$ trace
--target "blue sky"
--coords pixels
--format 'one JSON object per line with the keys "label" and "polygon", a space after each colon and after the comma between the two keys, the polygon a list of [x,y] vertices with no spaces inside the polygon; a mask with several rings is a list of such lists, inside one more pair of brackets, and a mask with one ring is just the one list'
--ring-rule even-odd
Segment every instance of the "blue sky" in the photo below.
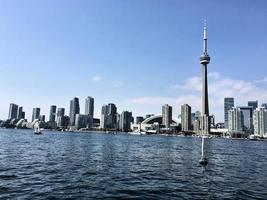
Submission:
{"label": "blue sky", "polygon": [[65,107],[69,112],[69,100],[75,96],[80,97],[81,111],[84,112],[84,99],[88,96],[93,96],[95,100],[95,115],[99,116],[100,108],[103,104],[112,102],[117,104],[118,111],[129,110],[135,115],[143,115],[147,113],[160,113],[162,104],[168,103],[173,106],[174,116],[179,115],[181,103],[189,103],[194,111],[200,108],[200,81],[201,67],[198,60],[202,50],[203,20],[208,19],[208,50],[211,57],[211,62],[208,67],[209,73],[210,101],[211,113],[215,113],[218,120],[223,120],[223,96],[236,96],[236,104],[245,105],[248,100],[258,99],[260,103],[267,102],[267,61],[267,1],[262,0],[210,1],[146,0],[104,0],[94,1],[71,0],[65,1],[61,0],[23,0],[0,0],[0,74],[1,86],[0,109],[0,119],[7,119],[9,106],[11,102],[24,106],[28,119],[32,115],[32,107],[41,107],[41,114],[48,114],[49,106],[55,104],[60,107]]}

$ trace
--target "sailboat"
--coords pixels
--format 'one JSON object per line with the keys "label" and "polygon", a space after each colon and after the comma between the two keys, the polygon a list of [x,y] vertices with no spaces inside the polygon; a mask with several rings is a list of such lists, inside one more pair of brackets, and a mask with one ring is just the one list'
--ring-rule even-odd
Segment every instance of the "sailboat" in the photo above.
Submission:
{"label": "sailboat", "polygon": [[36,122],[35,126],[34,124],[34,133],[37,134],[42,134],[42,133],[40,129],[39,122]]}
{"label": "sailboat", "polygon": [[202,137],[201,155],[201,159],[199,161],[200,164],[203,165],[207,165],[208,164],[208,160],[205,155],[204,150],[204,143],[205,137],[202,135],[201,139]]}

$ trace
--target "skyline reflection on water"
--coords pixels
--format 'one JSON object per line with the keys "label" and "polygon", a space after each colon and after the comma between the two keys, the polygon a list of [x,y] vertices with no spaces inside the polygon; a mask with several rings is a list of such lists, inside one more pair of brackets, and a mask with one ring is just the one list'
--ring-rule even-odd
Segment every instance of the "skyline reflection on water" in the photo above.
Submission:
{"label": "skyline reflection on water", "polygon": [[41,135],[35,135],[31,130],[0,129],[0,198],[44,199],[51,198],[109,198],[124,199],[128,198],[142,199],[147,198],[151,199],[188,198],[202,199],[213,198],[240,198],[244,199],[257,198],[267,199],[267,141],[258,141],[223,139],[210,139],[206,141],[206,149],[208,153],[209,163],[206,167],[201,167],[199,163],[201,142],[200,138],[192,137],[165,136],[153,135],[148,136],[144,135],[140,136],[124,134],[84,133],[67,133],[46,131]]}

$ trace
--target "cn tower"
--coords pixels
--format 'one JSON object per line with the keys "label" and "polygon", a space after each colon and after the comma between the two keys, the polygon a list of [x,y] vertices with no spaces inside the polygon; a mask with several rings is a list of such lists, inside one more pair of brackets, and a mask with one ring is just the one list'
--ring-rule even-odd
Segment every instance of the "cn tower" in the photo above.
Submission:
{"label": "cn tower", "polygon": [[207,65],[209,64],[210,60],[210,56],[208,55],[207,48],[207,25],[205,20],[204,27],[203,48],[203,52],[200,57],[200,62],[202,65],[202,116],[201,129],[203,134],[209,134],[210,132],[210,127],[209,110],[208,93],[208,89],[207,70]]}

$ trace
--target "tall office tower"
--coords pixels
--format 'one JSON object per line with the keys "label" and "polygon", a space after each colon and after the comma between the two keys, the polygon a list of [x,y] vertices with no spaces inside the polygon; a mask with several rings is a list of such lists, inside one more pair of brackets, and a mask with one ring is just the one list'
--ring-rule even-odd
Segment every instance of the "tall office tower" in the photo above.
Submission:
{"label": "tall office tower", "polygon": [[63,117],[65,114],[65,108],[58,108],[57,111],[57,117],[61,117],[59,116]]}
{"label": "tall office tower", "polygon": [[22,106],[18,108],[17,119],[24,119],[23,114],[23,107]]}
{"label": "tall office tower", "polygon": [[55,122],[56,116],[56,105],[52,105],[50,108],[50,112],[49,121],[51,122]]}
{"label": "tall office tower", "polygon": [[243,131],[242,126],[243,126],[242,123],[242,114],[240,109],[238,108],[232,108],[232,109],[228,111],[228,125],[229,129],[228,127],[229,132],[241,132]]}
{"label": "tall office tower", "polygon": [[260,137],[267,137],[267,110],[262,107],[260,108],[256,108],[258,109],[254,110],[253,115],[254,134]]}
{"label": "tall office tower", "polygon": [[167,104],[166,104],[162,106],[162,125],[166,127],[164,128],[169,128],[171,123],[172,123],[172,107]]}
{"label": "tall office tower", "polygon": [[107,128],[116,128],[117,126],[117,108],[115,104],[111,103],[109,103],[108,105],[108,109],[107,124]]}
{"label": "tall office tower", "polygon": [[253,107],[251,106],[239,106],[238,108],[241,112],[241,119],[242,127],[243,131],[248,132],[252,132],[253,130],[253,121],[252,123],[253,117]]}
{"label": "tall office tower", "polygon": [[70,115],[69,113],[70,121],[70,126],[75,126],[75,122],[76,114],[80,114],[80,112],[79,99],[76,97],[74,97],[70,102]]}
{"label": "tall office tower", "polygon": [[132,120],[132,112],[127,111],[123,111],[120,116],[119,125],[120,130],[127,132],[130,131],[131,124]]}
{"label": "tall office tower", "polygon": [[228,111],[232,109],[234,106],[234,98],[232,97],[225,97],[224,100],[224,127],[227,128],[228,128]]}
{"label": "tall office tower", "polygon": [[257,107],[258,109],[258,101],[257,100],[255,101],[248,101],[248,106],[252,106],[254,111]]}
{"label": "tall office tower", "polygon": [[32,123],[35,119],[39,119],[40,115],[40,108],[33,108],[32,119]]}
{"label": "tall office tower", "polygon": [[22,111],[22,119],[25,119],[25,113],[26,112]]}
{"label": "tall office tower", "polygon": [[138,124],[142,123],[144,121],[144,117],[140,116],[137,116],[136,118],[136,122],[134,123]]}
{"label": "tall office tower", "polygon": [[265,108],[266,110],[267,108],[267,103],[262,103],[261,107]]}
{"label": "tall office tower", "polygon": [[187,131],[191,130],[191,107],[187,104],[185,104],[181,106],[181,117],[182,131]]}
{"label": "tall office tower", "polygon": [[202,65],[202,109],[201,126],[202,134],[209,134],[210,132],[210,125],[209,112],[208,93],[208,86],[207,67],[208,63],[209,65],[210,60],[210,56],[208,55],[207,48],[207,26],[205,21],[204,28],[203,47],[203,52],[200,58],[200,62]]}
{"label": "tall office tower", "polygon": [[88,96],[85,100],[85,115],[89,115],[92,119],[94,116],[94,98]]}
{"label": "tall office tower", "polygon": [[8,119],[17,119],[18,109],[18,105],[17,105],[13,103],[11,103],[9,109],[9,114]]}

